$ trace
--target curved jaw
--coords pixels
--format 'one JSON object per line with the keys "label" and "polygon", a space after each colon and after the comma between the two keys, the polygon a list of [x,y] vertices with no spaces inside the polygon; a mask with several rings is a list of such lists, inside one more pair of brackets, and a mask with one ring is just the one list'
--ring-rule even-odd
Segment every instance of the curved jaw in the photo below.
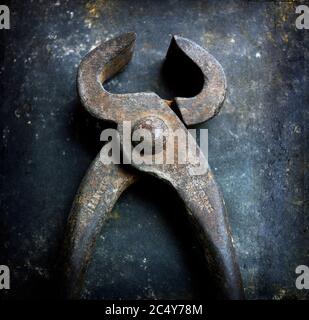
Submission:
{"label": "curved jaw", "polygon": [[[143,100],[147,106],[147,99],[160,99],[155,93],[141,93],[113,94],[104,89],[103,83],[118,73],[128,64],[132,57],[136,38],[135,33],[127,33],[103,43],[85,56],[80,65],[78,72],[78,88],[82,103],[89,112],[94,116],[101,119],[120,123],[126,114],[126,119],[128,119],[132,106],[127,110],[128,101],[133,100],[135,109]],[[174,36],[171,41],[167,54],[165,64],[172,74],[177,70],[183,70],[178,74],[183,78],[187,78],[190,71],[192,77],[187,83],[193,82],[196,87],[192,89],[198,94],[190,98],[184,97],[175,97],[174,100],[181,114],[182,119],[186,126],[194,125],[205,121],[211,118],[218,113],[225,97],[226,89],[226,80],[224,72],[218,61],[204,49],[195,43],[185,38],[178,36]],[[165,104],[169,104],[166,100],[161,99]]]}
{"label": "curved jaw", "polygon": [[217,60],[203,48],[190,40],[179,36],[174,36],[169,47],[166,58],[166,63],[174,66],[170,70],[182,70],[177,72],[181,78],[187,78],[186,86],[192,86],[191,91],[197,94],[191,97],[175,97],[176,104],[181,113],[183,121],[187,126],[192,126],[207,121],[218,113],[224,101],[226,92],[226,79],[223,69]]}
{"label": "curved jaw", "polygon": [[136,37],[135,33],[126,33],[103,43],[86,55],[83,59],[79,67],[77,80],[78,90],[81,100],[85,108],[94,116],[101,119],[110,121],[119,122],[119,105],[117,105],[117,97],[125,101],[125,97],[121,98],[124,95],[118,95],[112,94],[105,90],[102,84],[119,72],[128,64],[132,57]]}

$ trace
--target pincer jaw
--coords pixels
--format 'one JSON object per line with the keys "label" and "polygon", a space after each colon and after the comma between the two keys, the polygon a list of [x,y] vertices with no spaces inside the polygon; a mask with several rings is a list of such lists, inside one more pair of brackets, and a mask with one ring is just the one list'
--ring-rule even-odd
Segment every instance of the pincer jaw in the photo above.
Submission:
{"label": "pincer jaw", "polygon": [[181,114],[182,119],[186,126],[192,126],[207,121],[216,115],[220,110],[225,99],[227,86],[225,74],[221,65],[212,55],[203,48],[194,42],[183,37],[175,35],[172,39],[166,57],[166,65],[172,64],[174,69],[184,71],[179,75],[185,80],[189,80],[186,85],[192,87],[190,92],[194,95],[176,97],[174,101]]}
{"label": "pincer jaw", "polygon": [[[173,74],[174,70],[181,70],[181,78],[185,80],[190,75],[188,83],[194,84],[193,95],[189,97],[185,94],[184,96],[175,97],[172,104],[176,106],[180,112],[182,120],[186,126],[191,126],[204,122],[216,115],[219,111],[225,99],[226,87],[226,80],[224,72],[218,61],[204,49],[195,43],[185,38],[178,36],[174,36],[171,41],[166,57],[165,65],[170,69],[172,74],[168,75],[172,79],[177,80],[177,75]],[[145,95],[145,100],[150,94],[142,93],[112,94],[105,89],[103,84],[123,69],[132,59],[136,37],[136,33],[130,32],[121,35],[108,41],[103,43],[87,54],[81,63],[78,72],[78,89],[81,100],[86,109],[94,116],[101,119],[117,123],[121,120],[119,114],[119,108],[124,111],[123,106],[125,101],[131,99],[134,101],[137,95],[141,96]],[[168,104],[166,105],[171,105],[170,101],[161,99]],[[125,111],[128,115],[130,110]],[[171,70],[168,66],[172,66]]]}
{"label": "pincer jaw", "polygon": [[88,53],[83,59],[78,70],[77,82],[78,92],[82,103],[89,113],[96,117],[104,120],[117,122],[115,118],[114,102],[113,98],[121,95],[112,94],[104,88],[103,83],[111,78],[119,72],[129,63],[132,58],[136,39],[136,34],[133,32],[129,32],[102,43],[97,47]]}

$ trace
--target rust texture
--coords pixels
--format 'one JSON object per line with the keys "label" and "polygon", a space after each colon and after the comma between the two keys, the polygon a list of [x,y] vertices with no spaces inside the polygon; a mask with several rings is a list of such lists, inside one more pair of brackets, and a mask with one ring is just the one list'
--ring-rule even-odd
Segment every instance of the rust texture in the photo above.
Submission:
{"label": "rust texture", "polygon": [[[160,165],[132,164],[136,171],[120,165],[103,165],[98,156],[93,162],[81,185],[73,205],[68,224],[66,268],[68,297],[78,298],[83,282],[83,278],[97,237],[102,226],[120,195],[126,188],[138,179],[138,171],[152,174],[172,185],[183,200],[191,220],[197,231],[204,250],[204,255],[220,296],[225,299],[243,299],[242,282],[232,243],[231,233],[223,200],[207,162],[196,143],[188,151],[201,153],[206,170],[203,175],[191,175],[192,165],[188,162],[181,164],[164,164]],[[132,57],[135,38],[135,33],[127,33],[103,43],[87,55],[80,64],[78,75],[78,88],[82,103],[92,115],[103,120],[115,122],[121,135],[122,121],[132,121],[132,127],[148,127],[146,119],[151,119],[150,126],[163,126],[173,131],[208,120],[218,113],[225,97],[226,81],[223,69],[214,57],[201,47],[189,40],[178,36],[174,36],[167,54],[166,63],[175,64],[175,61],[187,63],[200,72],[201,78],[201,85],[196,95],[189,98],[177,97],[172,101],[166,101],[154,93],[142,93],[112,94],[105,90],[102,84],[125,67]],[[177,116],[171,107],[173,105],[179,109],[182,120]],[[124,148],[124,157],[130,156]],[[152,154],[145,154],[144,157],[152,157]],[[159,153],[165,154],[164,147]]]}

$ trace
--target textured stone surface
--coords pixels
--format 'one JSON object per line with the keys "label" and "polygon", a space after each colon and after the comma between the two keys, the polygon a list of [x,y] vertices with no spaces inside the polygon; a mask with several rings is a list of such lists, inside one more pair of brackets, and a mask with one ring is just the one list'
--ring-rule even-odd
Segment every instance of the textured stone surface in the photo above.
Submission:
{"label": "textured stone surface", "polygon": [[[81,58],[98,43],[126,31],[135,31],[138,36],[135,56],[125,72],[110,81],[107,88],[114,92],[155,91],[165,98],[170,98],[170,92],[161,78],[160,68],[172,34],[182,35],[202,45],[219,60],[226,73],[228,84],[228,96],[220,114],[202,127],[209,129],[209,161],[224,196],[230,218],[236,250],[238,255],[247,298],[283,299],[308,297],[308,292],[295,289],[295,266],[309,263],[309,220],[307,198],[308,139],[305,125],[308,120],[308,98],[305,94],[308,53],[308,32],[295,29],[295,3],[290,2],[218,1],[71,1],[54,0],[50,1],[10,1],[12,30],[0,32],[0,101],[1,155],[0,179],[1,187],[0,250],[1,264],[8,264],[12,271],[12,290],[0,294],[12,298],[34,297],[41,298],[58,295],[58,274],[56,266],[66,221],[76,190],[89,164],[100,148],[99,133],[104,126],[89,116],[80,106],[76,91],[76,71]],[[93,262],[89,268],[84,298],[189,298],[203,296],[205,286],[198,248],[187,227],[181,204],[168,188],[151,180],[135,185],[119,201],[108,224],[102,231]]]}

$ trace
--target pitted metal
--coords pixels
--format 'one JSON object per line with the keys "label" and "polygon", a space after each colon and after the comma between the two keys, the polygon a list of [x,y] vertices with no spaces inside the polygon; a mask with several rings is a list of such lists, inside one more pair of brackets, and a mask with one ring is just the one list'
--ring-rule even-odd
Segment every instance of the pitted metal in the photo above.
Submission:
{"label": "pitted metal", "polygon": [[[98,235],[111,210],[122,192],[139,178],[138,170],[152,174],[170,184],[183,200],[201,242],[209,271],[222,298],[229,299],[241,299],[243,295],[242,282],[233,246],[224,202],[207,162],[197,144],[193,143],[189,147],[188,153],[198,152],[206,169],[201,175],[192,175],[192,164],[188,162],[181,164],[148,164],[152,162],[139,164],[133,163],[131,167],[113,164],[105,165],[100,162],[99,156],[95,159],[84,179],[77,194],[71,211],[66,242],[66,277],[69,297],[78,297],[83,283],[83,278]],[[179,129],[186,131],[185,127],[205,121],[217,114],[224,100],[226,88],[226,79],[222,68],[215,58],[204,49],[188,39],[177,36],[173,37],[166,58],[166,63],[177,63],[177,61],[189,61],[200,74],[202,84],[194,98],[176,97],[172,102],[163,99],[154,93],[141,93],[113,94],[104,89],[104,82],[121,70],[132,58],[135,34],[128,33],[103,43],[87,55],[81,63],[78,73],[78,88],[82,103],[89,112],[96,117],[106,121],[111,121],[117,124],[120,135],[122,134],[122,121],[131,121],[134,128],[142,128],[150,130],[153,134],[156,127],[175,131]],[[170,107],[173,103],[179,108],[182,118],[181,120]],[[165,156],[166,149],[162,148],[156,152]],[[130,156],[125,148],[122,148],[123,157]],[[144,154],[145,158],[152,157],[154,152]]]}

